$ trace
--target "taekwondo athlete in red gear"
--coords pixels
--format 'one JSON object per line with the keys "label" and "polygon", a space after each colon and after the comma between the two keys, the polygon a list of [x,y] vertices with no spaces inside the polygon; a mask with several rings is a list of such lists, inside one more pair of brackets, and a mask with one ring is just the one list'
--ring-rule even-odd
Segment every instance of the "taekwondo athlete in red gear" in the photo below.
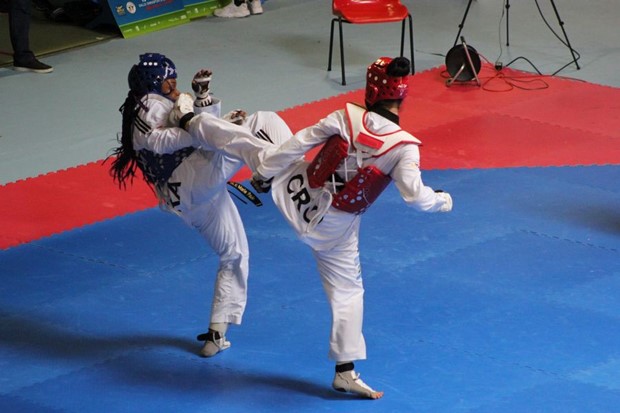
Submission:
{"label": "taekwondo athlete in red gear", "polygon": [[[452,208],[452,199],[448,193],[435,191],[421,181],[419,140],[399,127],[399,108],[408,91],[409,59],[381,57],[368,67],[364,107],[349,102],[344,109],[332,113],[314,125],[300,131],[294,137],[268,153],[256,171],[252,183],[257,190],[267,191],[271,182],[272,196],[276,205],[302,241],[311,247],[332,312],[332,325],[328,357],[336,362],[336,372],[332,385],[335,389],[373,399],[381,398],[384,392],[375,390],[363,382],[354,368],[353,361],[366,359],[366,346],[362,330],[364,305],[363,298],[364,292],[358,249],[360,221],[362,214],[380,194],[390,181],[394,182],[405,203],[417,210],[428,212],[449,212]],[[308,150],[323,144],[324,146],[311,163],[301,158]]]}
{"label": "taekwondo athlete in red gear", "polygon": [[176,83],[177,75],[175,64],[164,55],[153,53],[140,55],[140,61],[131,68],[128,78],[130,91],[121,109],[123,117],[121,144],[113,153],[116,157],[109,172],[121,187],[132,181],[138,168],[149,185],[154,188],[163,209],[176,214],[188,225],[198,230],[219,258],[208,332],[198,337],[204,344],[200,355],[210,357],[229,347],[230,343],[225,336],[229,324],[240,324],[246,307],[249,251],[245,231],[237,209],[227,190],[227,183],[245,162],[257,164],[260,150],[291,137],[292,133],[283,120],[274,112],[258,112],[247,117],[243,111],[234,111],[224,117],[241,125],[220,118],[220,101],[209,94],[210,70],[204,68],[195,75],[191,85],[197,96],[195,101],[190,95],[178,92]]}

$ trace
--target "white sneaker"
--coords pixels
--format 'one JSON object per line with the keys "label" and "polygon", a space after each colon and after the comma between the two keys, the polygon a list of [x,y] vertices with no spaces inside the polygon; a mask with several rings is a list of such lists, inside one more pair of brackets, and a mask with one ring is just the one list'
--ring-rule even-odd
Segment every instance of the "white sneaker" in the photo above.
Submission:
{"label": "white sneaker", "polygon": [[205,344],[199,353],[204,357],[211,357],[222,351],[223,351],[231,347],[231,343],[226,340],[225,336],[218,333],[209,331],[209,333],[202,334],[197,338],[200,340],[205,340]]}
{"label": "white sneaker", "polygon": [[263,10],[261,0],[250,0],[249,3],[249,8],[251,12],[252,15],[256,15],[264,13],[263,12]]}
{"label": "white sneaker", "polygon": [[337,391],[353,393],[371,399],[378,399],[382,397],[384,393],[381,391],[376,391],[371,388],[360,379],[360,375],[353,370],[335,374],[334,380],[332,386]]}
{"label": "white sneaker", "polygon": [[215,10],[214,13],[215,16],[225,18],[240,18],[249,16],[250,12],[246,3],[242,3],[242,4],[236,7],[234,0],[226,6]]}

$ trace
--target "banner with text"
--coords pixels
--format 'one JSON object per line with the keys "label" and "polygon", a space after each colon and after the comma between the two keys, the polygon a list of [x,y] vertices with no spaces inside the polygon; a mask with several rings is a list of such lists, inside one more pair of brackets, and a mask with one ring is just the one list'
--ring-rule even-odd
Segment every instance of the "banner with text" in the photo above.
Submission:
{"label": "banner with text", "polygon": [[226,0],[184,0],[185,10],[189,18],[192,19],[213,15],[214,10],[218,8],[222,7],[230,2]]}
{"label": "banner with text", "polygon": [[125,38],[129,38],[159,30],[172,27],[189,22],[189,18],[185,9],[185,5],[183,0],[108,0],[111,11],[122,34]]}

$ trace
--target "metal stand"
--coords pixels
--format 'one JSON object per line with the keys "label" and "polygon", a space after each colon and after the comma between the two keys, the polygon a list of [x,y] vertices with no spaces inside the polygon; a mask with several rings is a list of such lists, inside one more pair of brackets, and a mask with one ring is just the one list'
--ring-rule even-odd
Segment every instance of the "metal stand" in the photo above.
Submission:
{"label": "metal stand", "polygon": [[[554,0],[549,0],[551,4],[563,34],[566,41],[566,45],[569,49],[575,65],[579,71],[580,67],[577,62],[576,53],[571,44],[569,40],[566,32],[564,27],[564,23],[561,18],[559,14],[558,10],[555,4]],[[456,37],[454,42],[454,46],[456,46],[465,23],[471,4],[473,0],[469,0],[464,14],[461,23],[458,25],[459,29]],[[506,0],[505,6],[506,10],[506,45],[509,46],[509,17],[510,1]]]}

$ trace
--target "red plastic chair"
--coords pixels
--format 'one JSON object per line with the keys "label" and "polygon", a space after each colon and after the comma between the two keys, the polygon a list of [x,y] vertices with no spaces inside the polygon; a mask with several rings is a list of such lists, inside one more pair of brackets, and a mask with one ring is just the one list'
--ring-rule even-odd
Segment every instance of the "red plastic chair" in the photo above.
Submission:
{"label": "red plastic chair", "polygon": [[328,71],[331,71],[332,63],[333,42],[334,32],[334,23],[337,21],[339,25],[340,53],[342,76],[342,85],[346,85],[344,56],[342,23],[357,24],[368,24],[381,23],[402,22],[400,56],[403,56],[404,48],[406,22],[408,18],[409,26],[409,30],[412,74],[415,72],[414,63],[413,29],[412,22],[412,17],[406,6],[402,4],[399,0],[333,0],[332,3],[333,18],[331,24]]}

